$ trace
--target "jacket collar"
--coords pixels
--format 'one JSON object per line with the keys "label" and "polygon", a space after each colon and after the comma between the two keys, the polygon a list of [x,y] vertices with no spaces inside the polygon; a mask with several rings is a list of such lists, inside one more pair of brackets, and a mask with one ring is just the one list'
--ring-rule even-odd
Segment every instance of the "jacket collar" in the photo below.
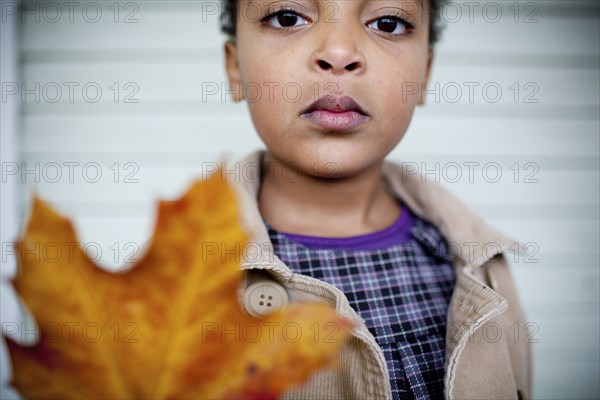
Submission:
{"label": "jacket collar", "polygon": [[[383,179],[392,194],[400,198],[415,214],[436,226],[448,242],[453,259],[461,266],[468,266],[472,268],[478,268],[493,256],[503,252],[515,245],[523,247],[523,245],[489,226],[481,217],[476,214],[465,204],[439,184],[428,181],[423,181],[419,175],[414,173],[414,168],[407,168],[405,164],[384,160],[382,168]],[[274,254],[267,230],[259,210],[258,197],[261,180],[261,162],[266,150],[260,149],[253,151],[236,163],[235,167],[228,167],[226,171],[236,170],[243,179],[237,179],[234,186],[240,205],[240,217],[242,225],[251,238],[245,250],[241,265],[241,269],[267,269],[279,274],[286,279],[293,275],[290,269]]]}

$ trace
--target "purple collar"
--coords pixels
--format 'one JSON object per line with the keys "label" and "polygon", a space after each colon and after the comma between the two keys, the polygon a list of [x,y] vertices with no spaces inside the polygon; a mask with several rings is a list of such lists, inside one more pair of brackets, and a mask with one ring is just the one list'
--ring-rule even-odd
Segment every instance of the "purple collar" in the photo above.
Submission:
{"label": "purple collar", "polygon": [[287,232],[277,231],[265,220],[263,220],[268,229],[274,232],[278,232],[291,240],[308,248],[317,249],[350,250],[371,250],[382,249],[407,242],[411,237],[411,229],[414,223],[414,220],[409,209],[403,204],[401,204],[401,211],[399,216],[393,224],[381,230],[366,234],[347,237],[325,237],[302,235]]}

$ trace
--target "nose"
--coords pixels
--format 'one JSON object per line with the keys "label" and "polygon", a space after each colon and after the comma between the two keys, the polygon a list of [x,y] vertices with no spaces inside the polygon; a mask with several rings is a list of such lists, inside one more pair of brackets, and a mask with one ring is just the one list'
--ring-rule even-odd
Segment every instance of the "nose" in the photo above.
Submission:
{"label": "nose", "polygon": [[312,68],[318,72],[328,71],[335,75],[346,74],[350,73],[355,75],[363,72],[366,67],[366,61],[362,53],[359,48],[359,44],[356,38],[355,34],[346,29],[341,29],[339,24],[332,24],[333,28],[322,32],[322,38],[319,45],[313,53],[311,61]]}

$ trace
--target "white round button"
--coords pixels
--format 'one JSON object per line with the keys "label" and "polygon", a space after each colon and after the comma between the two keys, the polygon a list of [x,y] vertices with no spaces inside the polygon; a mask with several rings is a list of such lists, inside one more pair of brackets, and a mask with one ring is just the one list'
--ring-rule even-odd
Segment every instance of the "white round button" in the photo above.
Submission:
{"label": "white round button", "polygon": [[244,294],[244,307],[248,313],[256,317],[260,317],[278,310],[288,304],[288,296],[286,290],[278,283],[271,281],[258,281],[249,285]]}

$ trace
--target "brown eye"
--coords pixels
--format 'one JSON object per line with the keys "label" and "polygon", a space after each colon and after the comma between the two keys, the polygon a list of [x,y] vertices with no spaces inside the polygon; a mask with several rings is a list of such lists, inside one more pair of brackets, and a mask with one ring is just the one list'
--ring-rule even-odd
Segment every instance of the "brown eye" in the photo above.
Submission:
{"label": "brown eye", "polygon": [[378,20],[377,21],[377,28],[382,31],[390,33],[394,33],[394,32],[399,24],[399,22],[395,20],[388,17],[386,17]]}
{"label": "brown eye", "polygon": [[391,35],[401,35],[407,33],[411,28],[412,30],[412,25],[399,17],[389,15],[391,16],[384,16],[368,24],[370,28],[378,30]]}
{"label": "brown eye", "polygon": [[306,24],[309,22],[294,11],[290,10],[281,10],[268,15],[263,18],[262,22],[275,28],[284,29]]}
{"label": "brown eye", "polygon": [[280,14],[276,16],[276,19],[280,26],[285,27],[287,27],[294,26],[298,20],[298,16],[294,14],[289,12],[285,12]]}

